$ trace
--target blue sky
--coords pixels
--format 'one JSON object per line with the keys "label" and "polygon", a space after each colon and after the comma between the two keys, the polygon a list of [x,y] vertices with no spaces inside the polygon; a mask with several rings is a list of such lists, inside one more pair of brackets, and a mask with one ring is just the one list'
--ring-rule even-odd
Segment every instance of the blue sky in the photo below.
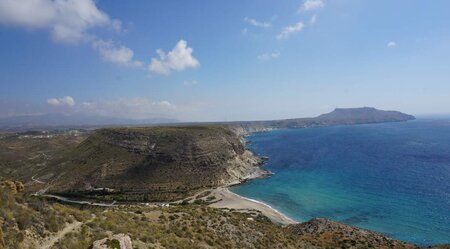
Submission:
{"label": "blue sky", "polygon": [[359,0],[276,0],[213,1],[207,0],[185,1],[146,1],[66,0],[0,0],[0,117],[29,114],[58,113],[95,115],[134,118],[168,117],[186,121],[253,120],[313,116],[341,107],[373,106],[382,109],[393,109],[415,114],[448,114],[450,105],[450,2],[445,0],[426,1],[408,0],[363,1]]}

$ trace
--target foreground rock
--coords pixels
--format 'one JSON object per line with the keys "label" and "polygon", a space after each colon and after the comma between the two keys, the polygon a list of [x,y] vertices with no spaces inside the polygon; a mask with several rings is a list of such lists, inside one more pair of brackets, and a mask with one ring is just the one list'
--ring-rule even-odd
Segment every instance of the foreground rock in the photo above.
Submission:
{"label": "foreground rock", "polygon": [[105,238],[101,240],[98,240],[93,243],[92,249],[133,249],[132,244],[132,242],[130,236],[123,234],[116,234],[109,238]]}

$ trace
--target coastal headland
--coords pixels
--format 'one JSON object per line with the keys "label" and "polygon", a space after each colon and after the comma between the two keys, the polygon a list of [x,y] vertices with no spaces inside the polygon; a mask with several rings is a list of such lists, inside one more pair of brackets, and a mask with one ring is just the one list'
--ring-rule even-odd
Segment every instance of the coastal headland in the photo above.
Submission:
{"label": "coastal headland", "polygon": [[[291,121],[267,121],[194,125],[151,127],[104,128],[77,139],[66,137],[53,137],[35,144],[21,138],[10,137],[0,140],[2,151],[2,171],[5,172],[3,179],[9,178],[24,181],[27,193],[39,193],[38,198],[46,195],[56,197],[57,202],[66,203],[66,200],[90,200],[71,203],[76,206],[91,206],[95,209],[115,210],[119,212],[130,208],[137,209],[139,214],[150,212],[147,219],[152,220],[157,212],[160,218],[162,213],[158,208],[176,209],[178,218],[181,213],[200,209],[202,213],[215,214],[218,222],[231,225],[228,215],[235,217],[242,216],[238,221],[254,227],[255,231],[275,231],[299,238],[297,243],[280,235],[272,239],[274,243],[285,243],[284,248],[310,248],[293,245],[314,245],[318,248],[350,244],[379,246],[389,248],[416,248],[415,245],[393,240],[373,232],[319,219],[300,224],[264,203],[239,196],[226,187],[260,177],[270,177],[270,173],[260,167],[264,161],[246,149],[243,136],[251,132],[275,129],[310,127],[343,124],[358,124],[380,122],[395,122],[411,120],[412,116],[396,112],[385,112],[371,108],[337,109],[331,113],[322,115],[316,118]],[[326,239],[325,236],[337,236],[335,241]],[[251,238],[241,235],[240,241],[247,241]],[[248,242],[244,247],[254,248],[252,243]],[[39,150],[26,147],[39,145]],[[66,146],[62,146],[64,138],[68,141]],[[209,229],[213,229],[209,223],[204,225]],[[238,226],[232,231],[245,229]],[[223,210],[218,213],[209,209]],[[220,233],[219,229],[210,231]],[[58,146],[52,147],[58,141]],[[36,163],[41,167],[35,168]],[[149,207],[153,211],[146,211]]]}

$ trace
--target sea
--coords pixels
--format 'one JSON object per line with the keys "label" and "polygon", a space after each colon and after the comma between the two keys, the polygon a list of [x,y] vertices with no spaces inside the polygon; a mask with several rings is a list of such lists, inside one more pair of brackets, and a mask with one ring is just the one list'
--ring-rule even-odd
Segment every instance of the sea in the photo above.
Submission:
{"label": "sea", "polygon": [[268,160],[263,167],[275,174],[268,178],[252,180],[231,188],[233,192],[245,197],[263,202],[301,223],[315,217],[321,217],[381,233],[396,239],[421,245],[432,245],[450,242],[450,119],[419,119],[414,121],[391,123],[337,126],[297,129],[286,129],[267,132],[255,133],[247,137],[249,149],[259,156],[269,156]]}

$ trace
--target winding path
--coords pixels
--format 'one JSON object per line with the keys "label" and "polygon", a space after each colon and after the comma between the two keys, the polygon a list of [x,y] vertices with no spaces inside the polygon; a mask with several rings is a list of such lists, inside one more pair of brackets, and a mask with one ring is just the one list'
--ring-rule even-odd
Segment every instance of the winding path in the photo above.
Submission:
{"label": "winding path", "polygon": [[40,245],[39,248],[45,249],[49,249],[50,248],[57,242],[67,234],[75,230],[80,227],[84,223],[82,222],[75,221],[75,222],[69,224],[61,230],[59,231],[54,235],[50,237],[45,239]]}

